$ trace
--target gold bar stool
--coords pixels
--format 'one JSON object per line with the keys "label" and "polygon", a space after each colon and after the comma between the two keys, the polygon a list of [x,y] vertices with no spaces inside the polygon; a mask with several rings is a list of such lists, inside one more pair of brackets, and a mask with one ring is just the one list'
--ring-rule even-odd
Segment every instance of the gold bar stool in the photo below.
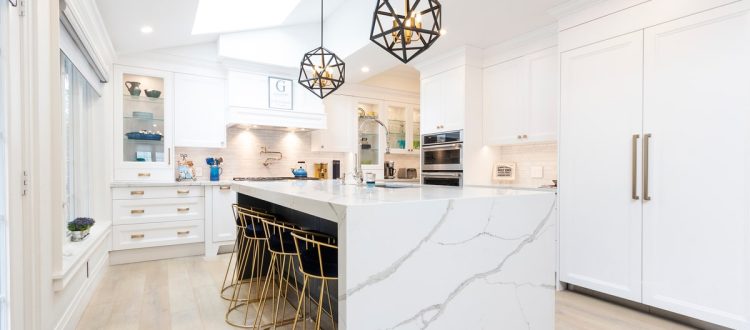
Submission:
{"label": "gold bar stool", "polygon": [[[308,301],[312,306],[312,299],[310,287],[310,280],[314,278],[320,280],[321,284],[317,302],[317,310],[315,322],[315,329],[319,330],[324,311],[330,318],[332,324],[335,330],[337,323],[333,314],[333,308],[329,285],[329,281],[337,281],[338,277],[338,250],[335,237],[319,233],[309,232],[304,233],[292,233],[295,243],[299,264],[299,269],[304,276],[302,292],[299,296],[299,299],[292,329],[296,329],[298,316],[302,312],[301,319],[306,321],[305,312],[305,290],[307,290]],[[327,297],[328,311],[324,310],[324,297]],[[303,327],[306,329],[306,322]]]}
{"label": "gold bar stool", "polygon": [[262,316],[267,299],[266,296],[269,290],[274,286],[278,286],[278,291],[273,299],[272,320],[270,327],[274,329],[278,326],[290,324],[296,321],[296,318],[284,319],[279,319],[285,314],[289,287],[292,281],[297,295],[301,294],[293,266],[294,258],[297,254],[292,234],[305,232],[297,226],[293,224],[272,219],[261,219],[263,223],[267,237],[267,247],[271,255],[270,268],[264,284],[254,325],[260,327]]}
{"label": "gold bar stool", "polygon": [[[267,244],[267,237],[260,219],[274,219],[275,216],[262,212],[234,205],[237,215],[238,229],[242,234],[237,242],[238,250],[232,280],[228,286],[233,288],[229,306],[224,321],[233,326],[252,329],[253,325],[248,325],[248,317],[251,304],[262,300],[259,289],[264,281],[262,277],[263,270],[267,268],[268,262],[265,258],[265,248]],[[245,306],[243,322],[238,322],[230,317],[233,312],[239,309]],[[247,296],[242,298],[243,284],[247,284]],[[256,283],[256,297],[252,298],[254,283]],[[246,277],[248,266],[250,274]],[[225,273],[225,281],[227,277]]]}
{"label": "gold bar stool", "polygon": [[[230,257],[225,274],[220,293],[223,300],[232,300],[231,296],[224,295],[237,284],[237,280],[236,276],[238,267],[238,257],[244,249],[245,240],[243,235],[239,235],[235,240],[234,248],[231,252]],[[238,204],[235,203],[231,205],[236,227],[236,232],[239,234],[243,232],[245,228],[241,222],[238,213]],[[230,277],[230,269],[232,269],[232,265],[234,265],[234,271],[231,272],[232,276]]]}

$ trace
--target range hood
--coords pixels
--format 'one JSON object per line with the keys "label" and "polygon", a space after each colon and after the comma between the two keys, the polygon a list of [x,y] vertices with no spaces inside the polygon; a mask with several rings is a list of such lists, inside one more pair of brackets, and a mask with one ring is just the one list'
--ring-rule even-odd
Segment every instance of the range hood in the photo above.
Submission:
{"label": "range hood", "polygon": [[[296,77],[272,77],[266,74],[249,72],[228,71],[228,104],[227,125],[250,127],[256,126],[265,128],[276,127],[284,129],[309,129],[314,130],[326,128],[326,115],[322,100],[296,84]],[[269,106],[269,82],[274,78],[291,79],[292,97],[291,109],[274,109]]]}

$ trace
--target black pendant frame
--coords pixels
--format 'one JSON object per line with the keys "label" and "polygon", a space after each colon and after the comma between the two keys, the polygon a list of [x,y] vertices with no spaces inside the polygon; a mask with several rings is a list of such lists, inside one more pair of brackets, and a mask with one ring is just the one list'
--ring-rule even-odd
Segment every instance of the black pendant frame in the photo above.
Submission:
{"label": "black pendant frame", "polygon": [[[327,49],[321,46],[306,53],[302,59],[301,64],[298,82],[304,87],[312,92],[317,96],[322,99],[334,92],[345,83],[345,62],[334,53]],[[321,68],[328,68],[332,76],[318,75],[314,74],[316,67]]]}
{"label": "black pendant frame", "polygon": [[322,99],[331,94],[344,84],[345,80],[345,62],[334,53],[323,47],[324,27],[323,23],[324,17],[324,0],[321,0],[320,23],[320,47],[314,49],[306,53],[301,62],[298,83]]}
{"label": "black pendant frame", "polygon": [[9,2],[13,7],[17,7],[17,0],[9,0]]}
{"label": "black pendant frame", "polygon": [[[370,40],[403,62],[407,63],[428,49],[441,36],[442,16],[442,7],[439,0],[404,0],[406,4],[405,13],[398,14],[391,4],[391,0],[378,0],[373,16],[373,20],[371,29]],[[415,14],[430,18],[431,25],[427,28],[404,24],[406,17],[410,17]],[[428,3],[428,9],[418,10],[419,3]],[[412,38],[410,44],[404,36],[417,34],[418,38]]]}

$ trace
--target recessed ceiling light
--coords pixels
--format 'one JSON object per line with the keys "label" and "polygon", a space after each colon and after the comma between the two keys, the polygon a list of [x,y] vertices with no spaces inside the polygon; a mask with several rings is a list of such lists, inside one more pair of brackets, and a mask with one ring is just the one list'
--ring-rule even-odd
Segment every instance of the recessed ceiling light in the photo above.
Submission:
{"label": "recessed ceiling light", "polygon": [[262,1],[234,0],[199,0],[192,31],[193,35],[200,34],[217,33],[239,31],[272,27],[281,25],[291,13],[298,5],[301,0],[284,0]]}
{"label": "recessed ceiling light", "polygon": [[370,68],[366,66],[363,66],[361,69],[361,70],[363,73],[367,73],[370,72]]}
{"label": "recessed ceiling light", "polygon": [[447,34],[448,31],[445,29],[441,29],[440,31],[440,35],[444,35]]}
{"label": "recessed ceiling light", "polygon": [[142,26],[140,30],[142,34],[149,34],[153,32],[153,28],[150,26]]}

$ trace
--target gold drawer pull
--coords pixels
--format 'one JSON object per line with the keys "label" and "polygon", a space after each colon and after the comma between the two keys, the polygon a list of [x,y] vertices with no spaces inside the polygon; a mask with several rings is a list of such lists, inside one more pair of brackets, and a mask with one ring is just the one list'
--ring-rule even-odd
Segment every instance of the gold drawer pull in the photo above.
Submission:
{"label": "gold drawer pull", "polygon": [[190,231],[188,230],[186,231],[178,231],[177,234],[179,236],[186,235],[190,234]]}
{"label": "gold drawer pull", "polygon": [[146,193],[143,191],[132,191],[131,190],[130,195],[143,195]]}
{"label": "gold drawer pull", "polygon": [[180,194],[189,194],[190,192],[189,188],[188,190],[177,190],[177,193]]}
{"label": "gold drawer pull", "polygon": [[144,214],[145,212],[145,210],[141,209],[137,210],[131,210],[130,213],[133,214]]}
{"label": "gold drawer pull", "polygon": [[145,234],[133,234],[129,236],[131,237],[129,238],[134,239],[143,239],[145,236]]}
{"label": "gold drawer pull", "polygon": [[220,188],[218,189],[223,190],[229,190],[232,188],[229,186],[220,186]]}
{"label": "gold drawer pull", "polygon": [[138,173],[138,177],[150,177],[151,175],[150,173],[146,172],[141,172],[143,173]]}
{"label": "gold drawer pull", "polygon": [[180,212],[185,212],[189,211],[189,208],[177,208],[177,211]]}

